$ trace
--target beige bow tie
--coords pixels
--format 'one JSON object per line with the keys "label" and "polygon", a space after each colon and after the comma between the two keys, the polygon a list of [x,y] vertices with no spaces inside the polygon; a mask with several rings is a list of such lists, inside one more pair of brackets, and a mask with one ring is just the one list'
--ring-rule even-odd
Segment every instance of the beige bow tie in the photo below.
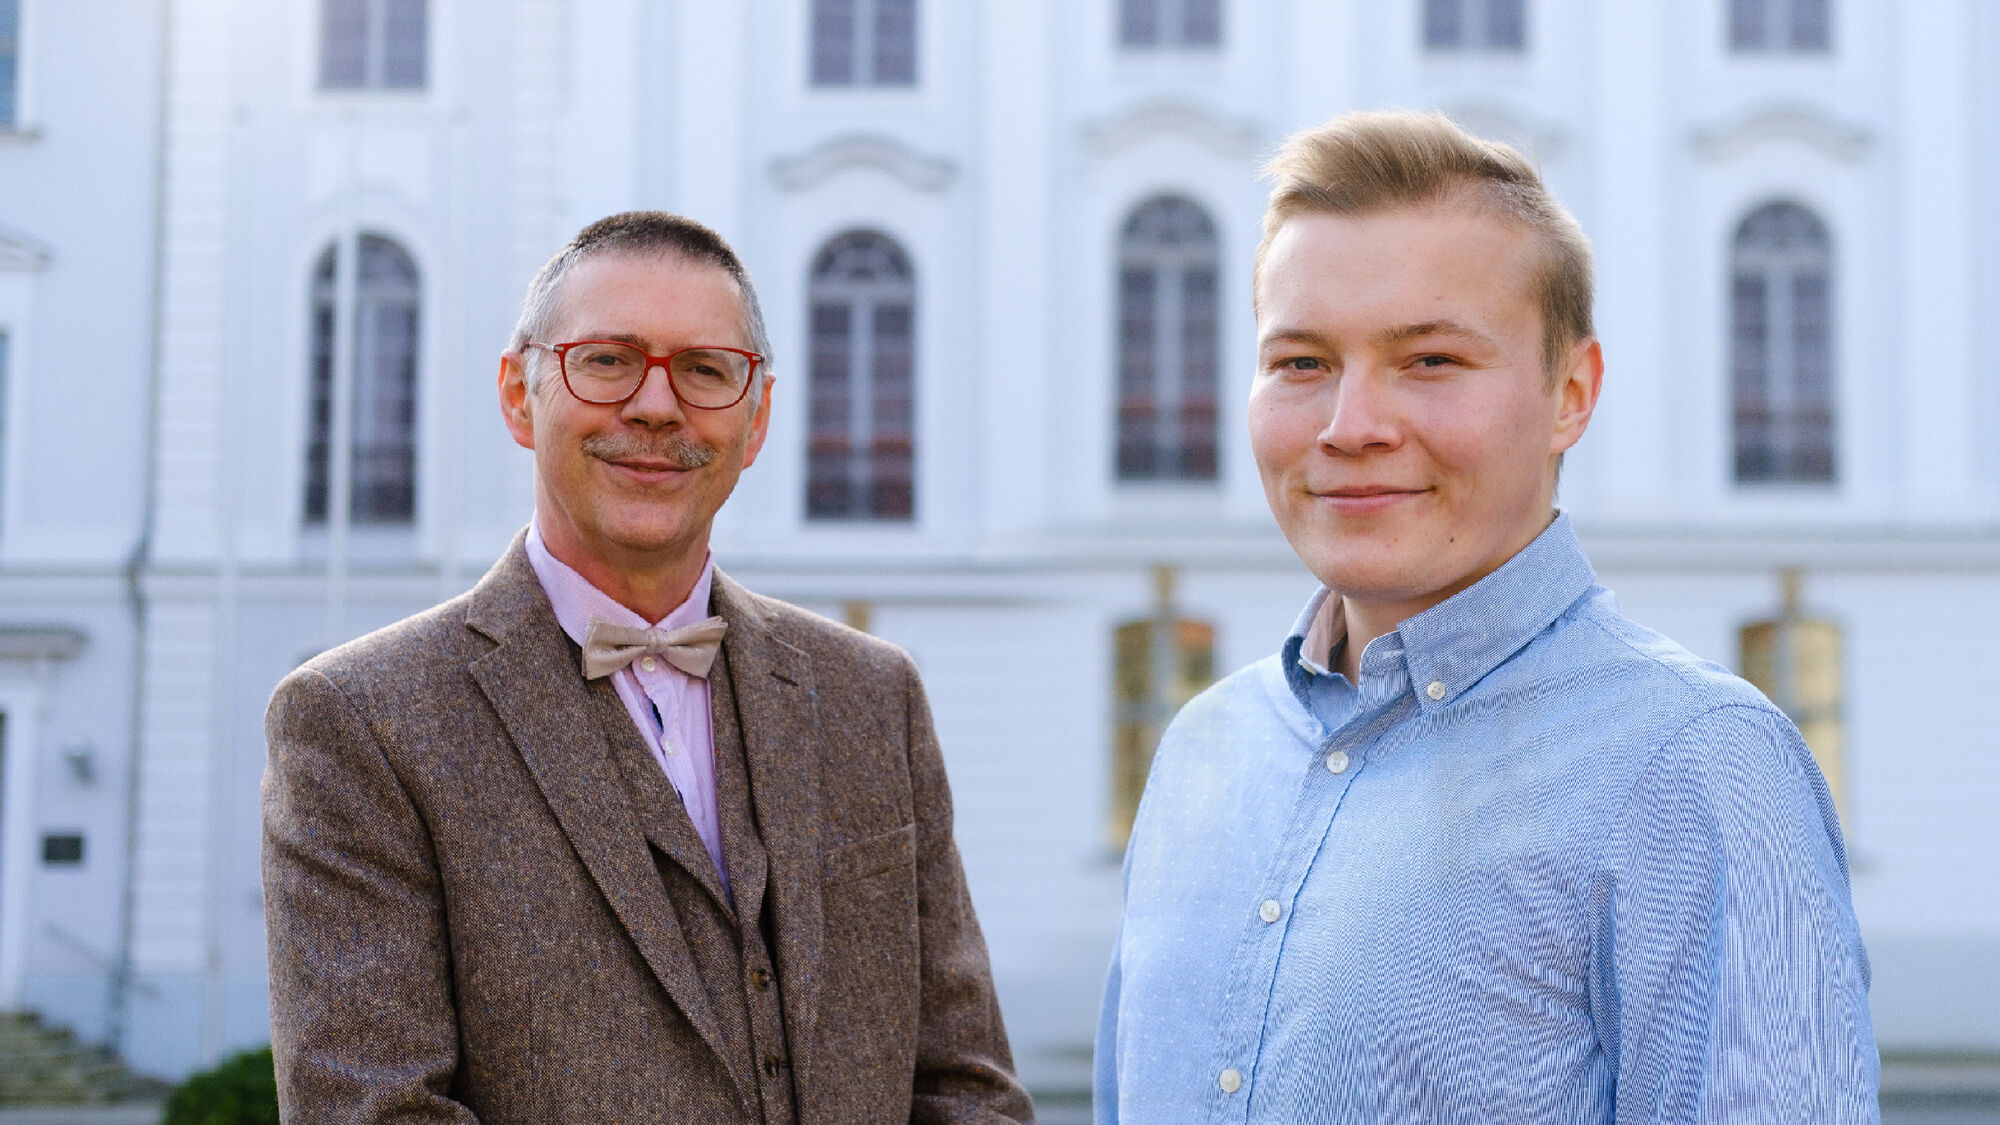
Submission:
{"label": "beige bow tie", "polygon": [[728,623],[719,616],[713,616],[689,626],[672,630],[623,626],[593,616],[589,621],[582,653],[582,668],[587,679],[595,679],[610,675],[644,654],[658,655],[689,676],[707,678]]}

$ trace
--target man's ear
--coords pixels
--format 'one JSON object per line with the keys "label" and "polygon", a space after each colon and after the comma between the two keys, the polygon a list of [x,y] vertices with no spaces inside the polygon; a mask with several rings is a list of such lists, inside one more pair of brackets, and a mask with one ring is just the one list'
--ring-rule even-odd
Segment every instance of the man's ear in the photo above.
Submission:
{"label": "man's ear", "polygon": [[761,377],[761,387],[753,404],[753,411],[743,467],[747,468],[754,463],[767,437],[771,396],[771,386],[775,378],[767,373]]}
{"label": "man's ear", "polygon": [[1603,362],[1600,343],[1594,336],[1576,342],[1569,351],[1555,387],[1555,409],[1551,438],[1551,455],[1560,455],[1576,444],[1587,428],[1599,396],[1603,371]]}
{"label": "man's ear", "polygon": [[534,439],[532,410],[534,397],[526,382],[526,357],[519,351],[507,351],[500,358],[497,386],[500,405],[507,430],[519,446],[534,450]]}

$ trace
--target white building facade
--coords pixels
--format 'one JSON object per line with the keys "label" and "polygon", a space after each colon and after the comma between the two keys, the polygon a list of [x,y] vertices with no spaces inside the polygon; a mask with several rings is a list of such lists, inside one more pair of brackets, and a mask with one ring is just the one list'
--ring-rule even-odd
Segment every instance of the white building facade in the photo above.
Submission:
{"label": "white building facade", "polygon": [[2000,87],[2000,9],[1972,0],[1592,4],[1586,0],[736,0],[171,0],[0,0],[0,963],[0,1007],[30,1007],[166,1076],[268,1038],[257,843],[263,702],[280,676],[312,653],[437,602],[476,581],[531,512],[530,462],[500,428],[491,382],[526,279],[579,226],[610,211],[657,206],[695,215],[734,241],[761,287],[777,374],[770,441],[719,520],[716,559],[742,581],[903,643],[925,673],[958,799],[958,832],[1023,1072],[1047,1090],[1083,1082],[1098,991],[1119,909],[1117,840],[1169,660],[1191,684],[1273,652],[1312,585],[1269,519],[1244,436],[1262,159],[1286,133],[1352,107],[1433,107],[1529,151],[1595,242],[1607,377],[1597,420],[1564,469],[1564,498],[1601,572],[1633,616],[1731,667],[1758,658],[1746,624],[1814,623],[1813,715],[1839,789],[1884,1050],[2000,1050],[2000,748],[1979,718],[1983,677],[2000,673],[2000,384],[1976,365],[2000,348]]}

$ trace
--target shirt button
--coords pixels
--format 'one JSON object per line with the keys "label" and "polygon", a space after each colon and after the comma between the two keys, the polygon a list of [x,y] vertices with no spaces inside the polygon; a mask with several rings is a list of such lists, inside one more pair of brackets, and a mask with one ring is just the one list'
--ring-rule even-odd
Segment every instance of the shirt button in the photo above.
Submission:
{"label": "shirt button", "polygon": [[1326,760],[1326,769],[1335,774],[1343,773],[1349,768],[1350,762],[1349,754],[1340,750],[1330,752]]}
{"label": "shirt button", "polygon": [[677,753],[675,746],[669,741],[663,738],[661,742],[661,749],[664,756],[671,757],[675,756]]}
{"label": "shirt button", "polygon": [[1233,1094],[1241,1088],[1243,1080],[1240,1071],[1234,1068],[1226,1068],[1219,1075],[1219,1086],[1226,1093]]}
{"label": "shirt button", "polygon": [[658,669],[658,660],[654,657],[649,655],[641,658],[640,662],[640,666],[642,670],[649,673],[654,672]]}
{"label": "shirt button", "polygon": [[1265,900],[1260,906],[1258,914],[1262,921],[1266,923],[1275,923],[1282,915],[1283,909],[1281,904],[1275,900]]}
{"label": "shirt button", "polygon": [[1441,681],[1433,681],[1426,688],[1426,695],[1433,701],[1441,700],[1447,692],[1445,684]]}

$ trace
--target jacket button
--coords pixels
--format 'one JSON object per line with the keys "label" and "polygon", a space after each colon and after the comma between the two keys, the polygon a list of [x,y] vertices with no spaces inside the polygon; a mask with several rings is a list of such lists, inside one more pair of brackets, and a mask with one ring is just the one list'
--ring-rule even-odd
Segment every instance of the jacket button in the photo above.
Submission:
{"label": "jacket button", "polygon": [[764,1074],[769,1078],[777,1078],[783,1065],[780,1059],[774,1055],[764,1057],[762,1069]]}
{"label": "jacket button", "polygon": [[752,970],[750,975],[753,986],[760,991],[768,989],[771,983],[771,977],[768,971],[761,967]]}

